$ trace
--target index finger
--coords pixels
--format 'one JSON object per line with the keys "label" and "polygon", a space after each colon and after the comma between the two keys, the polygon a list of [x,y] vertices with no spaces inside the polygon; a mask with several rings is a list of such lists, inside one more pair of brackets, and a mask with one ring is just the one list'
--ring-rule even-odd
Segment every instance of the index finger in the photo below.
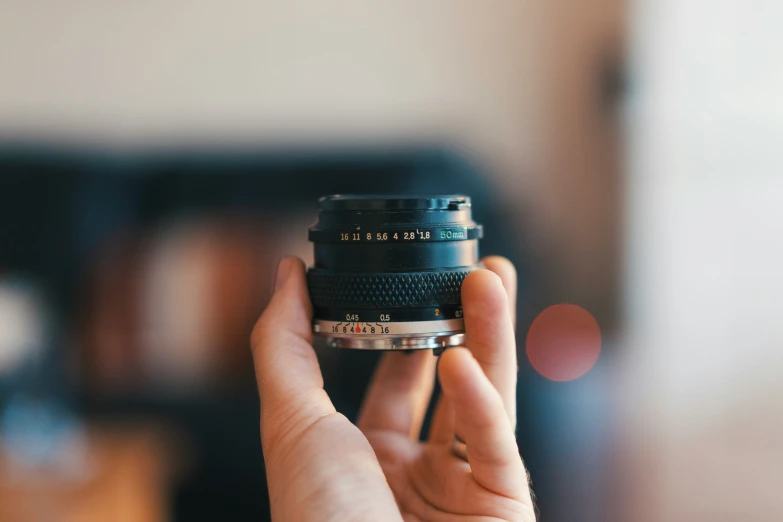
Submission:
{"label": "index finger", "polygon": [[512,320],[512,326],[515,326],[516,320],[517,275],[514,265],[506,258],[499,256],[489,256],[482,259],[482,262],[488,270],[497,274],[500,278],[508,297],[509,312]]}
{"label": "index finger", "polygon": [[499,276],[488,270],[476,270],[465,278],[462,288],[462,299],[464,310],[466,345],[501,396],[512,427],[516,426],[516,392],[517,370],[516,345],[508,295]]}
{"label": "index finger", "polygon": [[[508,310],[512,331],[515,321],[517,286],[517,278],[516,271],[512,263],[505,258],[498,256],[490,256],[481,260],[485,267],[499,277],[507,296]],[[446,397],[440,395],[433,418],[429,436],[429,440],[435,442],[451,442],[454,432],[454,417],[453,410]],[[501,380],[500,386],[507,390],[501,394],[510,411],[509,420],[513,423],[515,419],[516,381],[516,372],[513,373],[512,384],[508,383],[510,377],[501,378],[495,377],[492,381],[497,388],[496,381]],[[482,359],[486,362],[481,367],[486,370],[487,362],[491,365],[491,360],[498,357],[492,355],[493,350],[489,349],[480,350],[480,341],[474,348],[482,353]],[[516,367],[515,346],[513,350],[503,349],[511,369]],[[474,334],[480,337],[481,324],[472,320]],[[472,310],[473,301],[466,306]],[[476,292],[472,292],[471,297],[476,297]],[[469,338],[468,345],[472,346]],[[466,318],[468,312],[466,307]]]}

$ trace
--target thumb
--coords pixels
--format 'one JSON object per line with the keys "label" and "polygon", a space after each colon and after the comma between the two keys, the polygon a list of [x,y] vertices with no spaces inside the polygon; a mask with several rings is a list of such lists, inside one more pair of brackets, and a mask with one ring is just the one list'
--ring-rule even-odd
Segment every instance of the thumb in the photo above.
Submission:
{"label": "thumb", "polygon": [[304,265],[298,258],[285,258],[279,265],[273,298],[255,326],[251,339],[251,344],[261,403],[261,439],[267,473],[272,517],[276,520],[401,520],[394,499],[370,444],[359,430],[335,410],[323,387],[323,379],[311,342],[311,306],[306,287]]}
{"label": "thumb", "polygon": [[312,346],[311,317],[312,311],[306,285],[304,264],[298,258],[290,257],[282,260],[278,267],[273,298],[255,326],[250,339],[261,404],[261,428],[264,447],[270,451],[283,434],[295,436],[295,426],[304,428],[321,417],[334,413],[335,409],[323,388],[323,380],[318,361]]}

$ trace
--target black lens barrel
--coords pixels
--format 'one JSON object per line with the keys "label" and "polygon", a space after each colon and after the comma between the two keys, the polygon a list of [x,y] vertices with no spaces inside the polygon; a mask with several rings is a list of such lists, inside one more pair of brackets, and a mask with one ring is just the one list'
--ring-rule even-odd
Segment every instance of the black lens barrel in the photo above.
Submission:
{"label": "black lens barrel", "polygon": [[482,227],[472,220],[470,200],[467,196],[338,196],[320,198],[318,220],[309,231],[309,238],[314,244],[315,262],[308,275],[311,299],[317,309],[393,309],[438,306],[460,306],[459,291],[463,278],[479,264],[478,240],[482,235]]}

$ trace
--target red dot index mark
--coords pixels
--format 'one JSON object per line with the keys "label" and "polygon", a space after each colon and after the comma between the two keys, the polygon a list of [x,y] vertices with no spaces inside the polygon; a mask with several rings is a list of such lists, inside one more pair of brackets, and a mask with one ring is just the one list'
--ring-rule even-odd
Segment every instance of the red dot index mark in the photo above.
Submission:
{"label": "red dot index mark", "polygon": [[526,341],[526,353],[532,365],[538,373],[551,380],[562,382],[574,380],[584,375],[595,365],[601,350],[601,332],[596,320],[587,310],[576,305],[566,304],[559,304],[548,307],[538,315],[529,329]]}
{"label": "red dot index mark", "polygon": [[360,332],[360,327],[357,325],[355,329],[355,332],[358,333]]}

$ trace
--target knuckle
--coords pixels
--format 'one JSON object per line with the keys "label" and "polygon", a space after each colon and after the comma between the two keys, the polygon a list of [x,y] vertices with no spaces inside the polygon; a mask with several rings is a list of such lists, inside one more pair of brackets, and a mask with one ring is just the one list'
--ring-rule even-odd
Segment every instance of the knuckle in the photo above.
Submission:
{"label": "knuckle", "polygon": [[491,270],[499,275],[508,277],[509,278],[516,278],[516,268],[510,260],[501,256],[490,256],[485,259],[485,264],[490,267]]}

